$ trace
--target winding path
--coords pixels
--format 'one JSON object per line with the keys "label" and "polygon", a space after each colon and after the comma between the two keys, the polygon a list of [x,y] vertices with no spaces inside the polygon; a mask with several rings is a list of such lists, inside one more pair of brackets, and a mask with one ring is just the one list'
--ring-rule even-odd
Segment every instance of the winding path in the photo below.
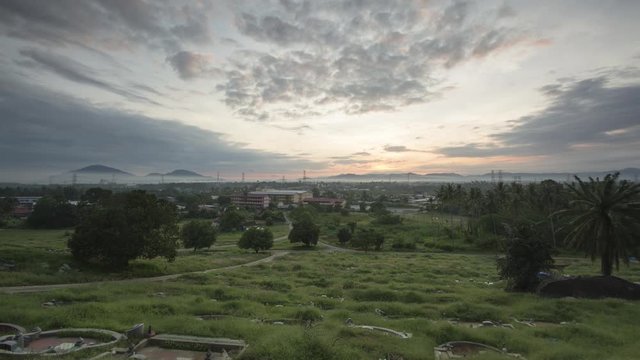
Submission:
{"label": "winding path", "polygon": [[[310,250],[272,250],[270,256],[257,260],[245,263],[223,267],[191,272],[166,275],[151,277],[146,277],[117,280],[111,280],[75,283],[59,284],[0,287],[0,293],[10,294],[25,293],[44,292],[53,290],[115,284],[123,284],[157,282],[176,279],[184,275],[193,274],[204,274],[254,266],[270,262],[276,259],[287,255],[293,252],[302,252]],[[325,251],[334,252],[358,252],[355,250],[339,247],[322,242],[317,243],[324,247]],[[279,242],[288,238],[288,234],[274,239],[274,242]],[[218,249],[236,247],[235,243],[229,245],[217,246]],[[291,223],[287,220],[290,230],[292,227]]]}
{"label": "winding path", "polygon": [[247,267],[254,266],[273,261],[273,260],[286,255],[291,251],[281,250],[274,250],[270,256],[257,260],[246,263],[192,272],[167,275],[152,277],[147,277],[117,280],[112,280],[76,283],[44,285],[17,286],[9,287],[0,287],[0,293],[12,294],[21,293],[43,292],[60,289],[75,288],[100,285],[117,284],[128,284],[135,283],[156,282],[170,280],[178,278],[181,276],[191,274],[203,274],[221,271],[237,269],[243,267]]}

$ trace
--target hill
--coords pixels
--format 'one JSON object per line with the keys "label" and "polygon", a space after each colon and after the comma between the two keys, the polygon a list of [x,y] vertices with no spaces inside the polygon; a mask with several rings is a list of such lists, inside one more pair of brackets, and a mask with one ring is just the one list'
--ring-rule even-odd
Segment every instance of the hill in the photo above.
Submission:
{"label": "hill", "polygon": [[121,175],[134,176],[133,174],[114,168],[102,165],[91,165],[83,168],[70,171],[70,173],[83,174],[114,174]]}
{"label": "hill", "polygon": [[182,169],[178,169],[173,171],[166,174],[164,175],[167,176],[186,177],[204,177],[204,176],[195,172],[187,170]]}

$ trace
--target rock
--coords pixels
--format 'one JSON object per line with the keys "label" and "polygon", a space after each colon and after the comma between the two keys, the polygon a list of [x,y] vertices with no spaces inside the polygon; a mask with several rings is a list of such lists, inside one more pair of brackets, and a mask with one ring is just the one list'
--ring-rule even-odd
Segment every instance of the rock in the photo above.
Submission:
{"label": "rock", "polygon": [[350,318],[348,318],[345,322],[345,324],[350,326],[354,324],[353,320]]}
{"label": "rock", "polygon": [[593,277],[578,277],[551,281],[544,283],[539,287],[538,292],[541,296],[556,297],[593,298],[611,297],[632,300],[640,300],[640,285],[628,281],[614,276],[595,276]]}

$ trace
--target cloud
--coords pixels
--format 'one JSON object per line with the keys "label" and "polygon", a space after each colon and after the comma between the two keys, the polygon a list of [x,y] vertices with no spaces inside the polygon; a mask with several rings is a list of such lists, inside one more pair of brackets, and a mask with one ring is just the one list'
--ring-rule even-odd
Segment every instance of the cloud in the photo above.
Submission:
{"label": "cloud", "polygon": [[352,156],[368,156],[372,155],[368,152],[355,152],[357,153],[353,153]]}
{"label": "cloud", "polygon": [[93,106],[84,102],[20,83],[10,79],[4,79],[0,83],[0,111],[3,115],[0,124],[3,130],[0,134],[0,152],[12,155],[0,157],[0,168],[5,180],[12,174],[28,174],[39,171],[40,176],[97,163],[109,164],[127,169],[136,169],[141,173],[170,170],[178,166],[205,173],[216,171],[229,172],[239,172],[248,169],[268,173],[284,173],[304,168],[309,169],[323,168],[324,164],[281,154],[249,149],[226,141],[223,134],[205,130],[173,121],[160,120],[111,109]]}
{"label": "cloud", "polygon": [[84,1],[65,0],[51,1],[23,0],[6,0],[0,2],[0,33],[12,37],[48,45],[79,45],[92,48],[129,50],[140,45],[155,49],[162,49],[171,53],[177,51],[184,43],[203,44],[212,42],[213,36],[210,26],[211,20],[205,15],[213,12],[211,3],[207,1],[199,2],[187,2],[181,1],[161,2],[145,0],[118,0]]}
{"label": "cloud", "polygon": [[[161,104],[146,97],[107,82],[98,78],[96,73],[89,68],[71,59],[49,52],[45,52],[34,49],[22,49],[20,54],[34,62],[41,67],[58,75],[66,79],[80,84],[92,86],[121,96],[129,100],[140,101],[154,105],[161,106]],[[134,86],[153,93],[155,90],[151,89],[144,85],[138,84]],[[22,65],[31,66],[34,64],[29,63],[25,64]]]}
{"label": "cloud", "polygon": [[511,121],[511,129],[490,135],[491,142],[485,143],[472,143],[459,146],[444,147],[437,150],[441,154],[451,157],[537,156],[571,157],[577,161],[584,161],[598,151],[608,153],[610,161],[616,161],[624,151],[636,151],[640,145],[640,82],[622,84],[614,75],[620,73],[612,70],[609,75],[579,80],[565,80],[542,87],[540,91],[548,97],[549,102],[546,108],[536,113]]}
{"label": "cloud", "polygon": [[385,145],[383,148],[384,151],[389,152],[401,153],[402,152],[426,152],[426,151],[408,148],[406,146],[398,145]]}
{"label": "cloud", "polygon": [[187,51],[180,51],[171,56],[167,57],[167,60],[173,68],[183,80],[189,80],[191,79],[212,76],[220,73],[220,71],[212,66],[212,60],[211,56]]}
{"label": "cloud", "polygon": [[365,6],[356,1],[303,1],[287,0],[275,5],[261,7],[259,12],[252,9],[237,9],[235,25],[241,34],[269,48],[269,52],[239,50],[225,69],[225,80],[217,86],[228,106],[235,110],[237,115],[247,120],[268,121],[287,116],[291,118],[306,118],[333,112],[352,114],[387,111],[394,111],[403,106],[430,101],[440,95],[443,79],[437,72],[475,58],[485,57],[517,44],[524,43],[528,37],[525,30],[512,28],[501,20],[504,16],[496,9],[484,11],[469,3],[457,1],[443,7],[418,1],[368,1]]}

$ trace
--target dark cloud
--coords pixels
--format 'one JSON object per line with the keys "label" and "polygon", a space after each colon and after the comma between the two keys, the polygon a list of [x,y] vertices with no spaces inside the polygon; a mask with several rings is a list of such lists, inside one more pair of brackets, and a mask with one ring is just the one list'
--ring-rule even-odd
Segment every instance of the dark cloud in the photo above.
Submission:
{"label": "dark cloud", "polygon": [[572,153],[578,160],[581,153],[604,146],[637,151],[640,137],[640,84],[612,84],[616,79],[604,76],[569,82],[565,81],[544,86],[540,89],[549,99],[549,104],[544,110],[518,119],[512,122],[511,129],[491,135],[492,142],[485,144],[476,143],[442,148],[437,151],[447,156],[454,157],[530,156],[535,155],[552,155],[559,156]]}
{"label": "dark cloud", "polygon": [[211,2],[193,2],[175,1],[165,2],[145,0],[114,0],[92,1],[59,0],[53,1],[22,0],[0,0],[0,33],[12,37],[49,45],[79,45],[94,48],[128,50],[142,45],[147,47],[164,49],[171,53],[181,48],[184,42],[201,44],[211,42],[213,37],[210,27],[211,21],[205,16],[212,11]]}
{"label": "dark cloud", "polygon": [[261,121],[276,119],[284,116],[301,118],[310,117],[336,111],[351,114],[396,110],[400,107],[428,101],[439,95],[441,81],[435,74],[440,67],[452,67],[466,60],[486,56],[523,41],[526,37],[524,30],[514,29],[501,23],[499,9],[483,12],[466,2],[457,1],[443,7],[418,1],[368,1],[364,4],[358,1],[304,1],[286,0],[277,5],[261,7],[254,13],[246,9],[237,12],[236,27],[244,35],[273,48],[269,53],[258,51],[239,51],[226,71],[226,80],[217,87],[224,97],[227,104],[245,119]]}
{"label": "dark cloud", "polygon": [[5,181],[12,174],[29,174],[40,171],[39,176],[48,175],[56,171],[64,171],[96,163],[109,164],[127,169],[137,169],[140,173],[178,168],[186,168],[207,173],[214,171],[241,171],[248,169],[263,172],[280,173],[303,168],[309,169],[320,168],[322,164],[280,154],[248,149],[226,141],[222,134],[171,121],[163,121],[120,111],[93,106],[83,102],[9,80],[4,78],[0,83],[0,111],[3,115],[0,121],[0,153],[12,155],[0,157],[0,168]]}
{"label": "dark cloud", "polygon": [[[45,52],[34,49],[22,49],[20,54],[34,62],[41,67],[58,75],[66,79],[77,83],[96,87],[101,89],[121,96],[129,100],[138,101],[160,106],[161,104],[148,98],[105,81],[98,78],[97,74],[91,69],[71,59],[49,52]],[[150,88],[140,84],[136,84],[138,88],[145,88],[148,93]],[[22,63],[22,65],[33,66],[31,63]],[[151,92],[156,91],[151,88]]]}
{"label": "dark cloud", "polygon": [[385,145],[383,148],[384,151],[389,152],[399,152],[397,153],[404,152],[424,152],[426,151],[408,148],[406,146],[398,145]]}
{"label": "dark cloud", "polygon": [[183,80],[212,76],[220,73],[220,71],[214,67],[212,65],[211,57],[206,55],[187,51],[181,51],[171,56],[167,57],[167,61],[171,64],[172,68],[176,71]]}

